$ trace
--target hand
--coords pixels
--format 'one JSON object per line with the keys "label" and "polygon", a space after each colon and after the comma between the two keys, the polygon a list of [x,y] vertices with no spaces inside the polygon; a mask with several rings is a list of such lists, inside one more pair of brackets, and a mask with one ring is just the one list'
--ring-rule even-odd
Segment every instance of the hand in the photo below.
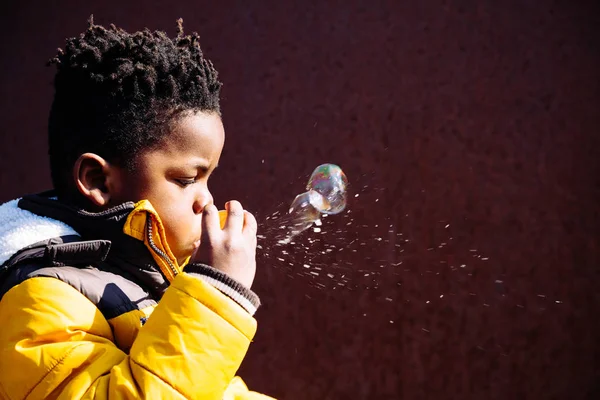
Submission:
{"label": "hand", "polygon": [[224,205],[229,214],[222,230],[220,226],[218,211],[216,207],[212,204],[204,208],[202,219],[202,234],[200,246],[192,256],[190,262],[197,262],[206,264],[225,273],[248,288],[252,285],[256,271],[257,222],[252,214],[244,210],[238,201],[231,201]]}

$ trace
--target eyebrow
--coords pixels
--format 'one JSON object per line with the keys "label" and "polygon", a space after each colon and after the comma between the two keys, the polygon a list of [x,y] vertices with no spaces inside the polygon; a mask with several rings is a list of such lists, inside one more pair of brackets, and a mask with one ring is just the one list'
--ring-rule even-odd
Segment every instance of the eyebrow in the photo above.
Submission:
{"label": "eyebrow", "polygon": [[[203,171],[203,172],[207,172],[210,168],[210,166],[206,164],[202,163],[192,163],[194,164],[190,164],[189,166],[194,169],[199,169]],[[213,170],[219,167],[219,164],[217,164],[213,169]]]}

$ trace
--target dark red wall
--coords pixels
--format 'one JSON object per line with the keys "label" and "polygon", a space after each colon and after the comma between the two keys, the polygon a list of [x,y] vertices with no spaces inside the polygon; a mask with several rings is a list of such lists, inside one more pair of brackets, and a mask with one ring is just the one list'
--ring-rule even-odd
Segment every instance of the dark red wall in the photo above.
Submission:
{"label": "dark red wall", "polygon": [[[223,105],[228,142],[212,187],[219,203],[235,197],[258,216],[264,238],[255,288],[265,303],[258,315],[260,328],[241,372],[252,387],[284,399],[587,399],[599,395],[599,243],[598,239],[600,54],[597,10],[581,2],[538,0],[496,2],[432,0],[418,2],[366,1],[107,1],[97,3],[62,1],[59,7],[42,0],[2,11],[0,74],[2,132],[0,166],[1,201],[49,187],[44,129],[52,94],[52,69],[43,67],[64,39],[85,29],[87,16],[94,12],[97,24],[115,23],[131,31],[147,27],[175,32],[175,19],[183,16],[188,30],[199,30],[205,52],[215,62],[225,83]],[[311,170],[324,161],[342,165],[352,185],[348,213],[324,220],[323,233],[308,232],[289,248],[272,246],[278,224],[267,216],[286,207],[302,189]]]}

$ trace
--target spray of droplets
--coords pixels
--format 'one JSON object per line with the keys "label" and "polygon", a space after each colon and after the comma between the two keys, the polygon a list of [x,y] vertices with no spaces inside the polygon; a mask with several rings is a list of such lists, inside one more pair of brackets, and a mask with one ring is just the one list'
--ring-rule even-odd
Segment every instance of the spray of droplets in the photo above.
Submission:
{"label": "spray of droplets", "polygon": [[[456,228],[451,220],[439,220],[431,230],[435,232],[432,241],[426,245],[412,231],[415,222],[410,214],[389,213],[372,218],[368,211],[383,206],[386,188],[364,184],[353,194],[345,192],[343,212],[333,217],[322,211],[327,208],[328,199],[319,192],[319,196],[313,195],[309,184],[305,193],[296,196],[290,208],[284,203],[280,203],[276,210],[266,217],[261,225],[258,247],[264,260],[291,279],[302,279],[302,283],[316,290],[328,290],[370,291],[382,306],[390,305],[390,312],[396,309],[395,303],[419,302],[426,307],[437,307],[446,302],[461,301],[477,301],[484,307],[493,307],[493,299],[481,298],[478,293],[477,281],[473,278],[476,274],[485,273],[490,276],[490,284],[496,287],[495,293],[501,298],[507,298],[506,279],[500,271],[494,271],[490,266],[490,258],[474,246],[465,254],[462,250],[466,243],[460,241],[460,228]],[[446,285],[438,285],[445,290],[432,294],[430,290],[419,291],[419,287],[431,281],[428,276],[436,277],[435,282],[450,282]],[[425,334],[429,334],[433,328],[428,326],[421,329]],[[346,206],[346,199],[351,200],[357,207]],[[556,304],[562,304],[560,299],[548,299]],[[540,294],[539,298],[546,301],[546,295]],[[514,303],[514,307],[525,308],[520,304]]]}

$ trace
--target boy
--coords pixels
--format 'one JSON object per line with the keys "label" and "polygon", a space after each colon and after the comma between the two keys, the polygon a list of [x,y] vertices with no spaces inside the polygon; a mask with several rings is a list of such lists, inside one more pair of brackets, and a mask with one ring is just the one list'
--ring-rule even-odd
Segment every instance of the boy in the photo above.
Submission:
{"label": "boy", "polygon": [[86,32],[67,41],[67,46],[50,63],[56,64],[55,95],[49,118],[49,153],[54,191],[9,202],[0,207],[0,397],[4,399],[105,399],[265,399],[269,397],[248,390],[241,379],[235,376],[257,327],[253,315],[260,303],[250,288],[255,275],[256,221],[236,200],[226,204],[228,213],[223,229],[206,182],[218,163],[225,139],[219,104],[220,83],[212,63],[204,58],[197,34],[184,35],[181,19],[175,40],[163,33],[146,31],[130,34],[112,25],[109,30],[90,21]]}

